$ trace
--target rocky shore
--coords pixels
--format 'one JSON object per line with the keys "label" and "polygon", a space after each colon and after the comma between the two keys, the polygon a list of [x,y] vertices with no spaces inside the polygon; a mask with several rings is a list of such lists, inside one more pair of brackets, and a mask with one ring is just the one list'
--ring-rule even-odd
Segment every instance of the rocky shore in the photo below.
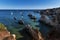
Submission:
{"label": "rocky shore", "polygon": [[41,17],[39,21],[41,23],[42,23],[47,26],[47,24],[49,28],[50,27],[52,26],[51,31],[50,30],[47,34],[47,38],[45,39],[50,40],[60,40],[60,30],[59,32],[60,28],[60,8],[55,8],[53,9],[49,9],[43,10],[42,9],[40,13]]}
{"label": "rocky shore", "polygon": [[26,39],[27,40],[44,40],[43,36],[42,35],[39,31],[38,29],[33,29],[30,25],[26,25],[26,26],[23,30],[19,31],[24,37],[23,36],[22,40]]}

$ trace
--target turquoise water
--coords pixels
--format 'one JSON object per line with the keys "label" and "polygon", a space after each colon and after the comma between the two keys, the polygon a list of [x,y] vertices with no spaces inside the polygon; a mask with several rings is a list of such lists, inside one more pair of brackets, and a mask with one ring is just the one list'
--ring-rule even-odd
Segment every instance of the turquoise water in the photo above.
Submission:
{"label": "turquoise water", "polygon": [[[17,11],[19,10],[13,11],[2,11],[4,10],[0,11],[0,23],[4,23],[2,24],[6,25],[7,29],[10,31],[12,32],[10,33],[13,33],[17,35],[17,39],[18,38],[20,37],[20,33],[19,35],[18,31],[23,29],[24,27],[24,25],[21,25],[16,22],[21,19],[22,19],[22,15],[23,15],[23,20],[25,23],[26,24],[30,24],[32,26],[30,27],[37,28],[44,34],[42,35],[46,35],[50,28],[44,25],[39,23],[38,20],[39,20],[41,16],[40,13],[36,13],[32,11]],[[34,16],[36,16],[37,20],[36,18],[36,22],[32,21],[28,16],[29,12],[30,13]],[[14,18],[15,16],[17,20],[14,20]],[[40,25],[38,27],[34,25]],[[21,14],[21,13],[22,13],[23,14]]]}

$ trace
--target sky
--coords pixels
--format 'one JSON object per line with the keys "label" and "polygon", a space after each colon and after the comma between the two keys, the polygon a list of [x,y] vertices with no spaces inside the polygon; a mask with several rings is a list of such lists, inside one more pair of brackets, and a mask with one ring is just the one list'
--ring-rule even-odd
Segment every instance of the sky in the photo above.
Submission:
{"label": "sky", "polygon": [[60,0],[0,0],[0,9],[42,9],[53,8],[60,7]]}

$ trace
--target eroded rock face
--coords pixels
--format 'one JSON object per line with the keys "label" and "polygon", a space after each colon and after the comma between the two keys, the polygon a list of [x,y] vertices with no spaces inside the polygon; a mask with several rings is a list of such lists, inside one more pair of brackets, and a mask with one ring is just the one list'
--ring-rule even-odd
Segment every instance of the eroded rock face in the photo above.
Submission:
{"label": "eroded rock face", "polygon": [[30,17],[32,17],[32,14],[30,13],[27,15]]}
{"label": "eroded rock face", "polygon": [[[14,33],[13,35],[9,32],[4,24],[0,23],[0,40],[12,40],[16,40],[15,37],[16,39],[16,35]],[[7,39],[5,39],[5,38],[6,38]]]}
{"label": "eroded rock face", "polygon": [[2,40],[6,37],[11,35],[10,34],[8,31],[1,31],[0,34],[0,40]]}
{"label": "eroded rock face", "polygon": [[44,40],[41,33],[36,29],[32,29],[32,27],[28,25],[22,30],[24,31],[23,35],[25,35],[25,39],[28,40]]}
{"label": "eroded rock face", "polygon": [[4,31],[0,31],[0,40],[16,40],[15,36],[11,35],[9,31],[5,30]]}
{"label": "eroded rock face", "polygon": [[16,40],[15,36],[11,35],[9,36],[4,38],[3,40]]}

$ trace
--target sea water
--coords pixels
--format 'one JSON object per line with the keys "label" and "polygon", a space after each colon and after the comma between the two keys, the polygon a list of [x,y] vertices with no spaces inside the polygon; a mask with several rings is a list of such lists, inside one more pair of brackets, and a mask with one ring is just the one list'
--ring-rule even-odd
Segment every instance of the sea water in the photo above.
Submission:
{"label": "sea water", "polygon": [[[49,30],[49,28],[47,26],[40,24],[41,23],[37,21],[39,20],[41,16],[40,13],[36,13],[33,11],[26,11],[14,10],[16,11],[12,10],[0,10],[0,23],[4,23],[3,24],[7,26],[5,27],[7,27],[10,32],[11,30],[11,33],[17,33],[18,36],[18,31],[23,29],[24,27],[24,25],[20,25],[16,22],[21,19],[23,20],[25,24],[30,24],[31,26],[32,27],[37,28],[44,34],[42,35],[47,35],[47,33]],[[36,22],[32,21],[29,17],[28,14],[30,13],[34,16],[36,16],[37,20],[36,18]],[[17,20],[14,20],[14,18],[15,16]],[[34,26],[36,25],[39,25],[39,27]],[[22,16],[23,14],[23,18]]]}

